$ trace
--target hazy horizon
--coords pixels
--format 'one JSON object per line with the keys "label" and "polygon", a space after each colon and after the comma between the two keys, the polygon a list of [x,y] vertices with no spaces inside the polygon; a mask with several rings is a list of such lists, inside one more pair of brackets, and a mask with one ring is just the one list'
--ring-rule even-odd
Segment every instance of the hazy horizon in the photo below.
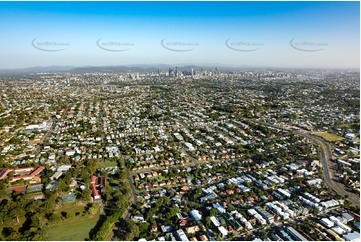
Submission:
{"label": "hazy horizon", "polygon": [[230,70],[238,71],[257,70],[286,70],[284,71],[291,70],[307,70],[334,71],[360,71],[360,67],[352,68],[339,68],[305,67],[293,67],[271,66],[253,66],[241,65],[237,66],[231,65],[224,65],[215,63],[207,64],[203,64],[196,65],[191,63],[173,64],[156,63],[154,64],[140,64],[132,63],[134,64],[112,65],[81,65],[77,66],[63,65],[55,65],[47,66],[45,65],[20,67],[16,68],[0,68],[0,71],[14,71],[15,74],[17,70],[23,71],[22,70],[42,69],[51,70],[53,73],[57,69],[67,69],[71,70],[81,68],[95,68],[118,67],[124,67],[145,69],[150,68],[158,68],[161,70],[168,70],[168,68],[172,68],[176,67],[181,68],[196,66],[195,67],[210,69],[218,68],[219,70],[232,71]]}
{"label": "hazy horizon", "polygon": [[359,2],[0,2],[0,27],[4,33],[0,41],[0,51],[2,58],[0,69],[13,69],[43,66],[109,66],[154,65],[164,64],[171,65],[197,65],[201,66],[212,65],[237,67],[264,68],[336,69],[360,69],[360,23]]}

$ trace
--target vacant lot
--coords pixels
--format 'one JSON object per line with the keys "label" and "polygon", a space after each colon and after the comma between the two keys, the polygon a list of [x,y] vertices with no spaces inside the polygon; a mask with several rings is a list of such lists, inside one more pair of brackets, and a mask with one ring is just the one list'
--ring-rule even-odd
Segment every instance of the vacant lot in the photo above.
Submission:
{"label": "vacant lot", "polygon": [[113,161],[107,161],[103,162],[98,162],[97,164],[97,168],[104,168],[117,166],[117,162]]}
{"label": "vacant lot", "polygon": [[344,139],[343,137],[333,134],[332,134],[325,132],[315,132],[314,134],[320,137],[321,137],[327,141],[333,142],[334,141],[339,141]]}
{"label": "vacant lot", "polygon": [[67,208],[65,207],[60,209],[61,211],[65,211],[71,214],[74,217],[67,221],[60,222],[56,224],[50,225],[47,231],[46,235],[48,240],[55,241],[83,241],[87,238],[89,238],[89,234],[90,230],[94,227],[97,222],[99,218],[99,209],[97,209],[97,213],[92,216],[84,215],[86,216],[77,215],[79,216],[74,216],[74,212],[79,212],[83,211],[84,207],[82,206],[73,206]]}

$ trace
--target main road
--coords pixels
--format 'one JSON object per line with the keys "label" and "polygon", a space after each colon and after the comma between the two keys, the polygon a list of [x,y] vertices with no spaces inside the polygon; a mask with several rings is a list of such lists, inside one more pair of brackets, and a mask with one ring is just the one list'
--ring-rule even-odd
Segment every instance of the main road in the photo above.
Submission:
{"label": "main road", "polygon": [[332,158],[332,153],[329,145],[326,141],[319,137],[312,135],[309,131],[303,130],[297,130],[293,129],[294,133],[305,137],[313,142],[318,145],[319,145],[321,153],[320,156],[322,164],[324,178],[326,185],[340,195],[344,196],[344,197],[358,207],[360,207],[360,198],[358,194],[352,193],[348,191],[339,183],[333,180],[333,172],[331,168],[331,164],[330,162]]}
{"label": "main road", "polygon": [[[43,145],[49,138],[52,132],[55,130],[57,122],[58,122],[58,118],[57,117],[53,115],[52,118],[52,124],[51,126],[45,135],[42,139],[39,145],[35,151],[34,151],[32,155],[35,157],[37,155],[38,155],[43,147]],[[61,117],[61,119],[62,121],[65,116],[69,107],[69,104],[68,104],[65,109]]]}
{"label": "main road", "polygon": [[51,134],[55,129],[55,128],[58,120],[54,115],[52,118],[52,124],[51,126],[45,135],[42,139],[39,146],[37,148],[33,153],[32,155],[35,157],[37,155],[38,155],[43,148],[43,144],[48,140]]}

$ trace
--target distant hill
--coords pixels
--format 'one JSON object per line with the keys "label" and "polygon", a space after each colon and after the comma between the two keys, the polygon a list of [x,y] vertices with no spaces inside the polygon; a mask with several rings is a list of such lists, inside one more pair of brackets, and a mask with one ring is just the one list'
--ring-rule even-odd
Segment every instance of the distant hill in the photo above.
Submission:
{"label": "distant hill", "polygon": [[31,73],[48,72],[52,73],[53,72],[67,72],[77,67],[73,66],[45,66],[47,67],[41,66],[37,66],[35,67],[24,68],[12,69],[0,69],[0,73],[6,74],[17,73]]}
{"label": "distant hill", "polygon": [[[0,74],[7,74],[38,73],[43,72],[50,73],[59,72],[82,73],[98,73],[96,72],[105,73],[142,73],[157,72],[158,70],[162,71],[166,71],[170,68],[174,69],[175,67],[174,65],[158,64],[151,65],[147,64],[133,64],[135,65],[113,66],[86,66],[82,67],[68,66],[41,66],[25,68],[11,69],[0,69]],[[214,70],[214,67],[205,67],[193,65],[188,65],[184,66],[177,66],[178,71],[189,71],[193,68],[195,70]]]}
{"label": "distant hill", "polygon": [[[194,65],[181,64],[177,65],[157,64],[130,64],[132,65],[110,66],[85,66],[81,67],[69,66],[39,66],[26,68],[12,69],[0,69],[0,74],[18,74],[41,73],[41,72],[52,73],[58,72],[83,73],[145,73],[161,71],[166,71],[170,68],[174,69],[176,65],[178,71],[189,71],[192,69],[197,71],[204,70],[210,71],[214,71],[217,66],[217,71],[258,71],[262,70],[297,71],[307,71],[307,69],[299,68],[280,68],[264,67],[238,66],[229,66],[218,64],[205,64],[204,66]],[[309,69],[312,70],[318,70],[316,69]]]}
{"label": "distant hill", "polygon": [[[84,67],[80,67],[70,70],[70,72],[77,73],[92,73],[96,72],[109,73],[130,73],[135,72],[142,73],[157,72],[158,70],[162,71],[166,71],[170,68],[174,69],[176,67],[174,66],[162,64],[158,64],[156,65],[140,65],[118,66],[104,66]],[[180,71],[189,71],[193,68],[195,70],[202,70],[200,69],[209,70],[214,69],[210,68],[192,65],[188,65],[190,66],[177,66],[177,70]]]}
{"label": "distant hill", "polygon": [[126,66],[96,66],[92,67],[79,67],[71,69],[69,72],[76,73],[94,73],[98,72],[103,73],[119,73],[138,72],[142,73],[149,72],[154,72],[158,70],[158,68],[154,67],[144,67]]}

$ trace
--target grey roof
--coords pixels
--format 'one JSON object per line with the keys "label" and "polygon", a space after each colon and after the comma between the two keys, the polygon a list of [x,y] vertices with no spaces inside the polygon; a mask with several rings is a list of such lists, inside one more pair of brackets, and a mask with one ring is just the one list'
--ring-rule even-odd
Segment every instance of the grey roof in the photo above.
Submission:
{"label": "grey roof", "polygon": [[307,239],[303,236],[297,231],[292,227],[290,226],[286,228],[288,229],[287,230],[294,236],[298,239],[302,241],[308,241],[308,239]]}
{"label": "grey roof", "polygon": [[342,236],[345,240],[350,241],[354,241],[359,240],[360,236],[361,235],[357,232],[351,232],[353,233],[349,233],[347,234]]}

